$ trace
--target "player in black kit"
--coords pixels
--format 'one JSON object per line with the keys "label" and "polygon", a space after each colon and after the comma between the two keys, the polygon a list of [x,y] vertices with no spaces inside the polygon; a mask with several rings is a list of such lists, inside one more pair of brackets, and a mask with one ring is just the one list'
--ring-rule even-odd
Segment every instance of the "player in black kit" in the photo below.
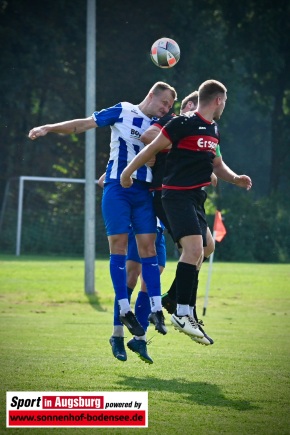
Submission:
{"label": "player in black kit", "polygon": [[189,308],[193,295],[198,270],[203,260],[203,243],[206,236],[207,223],[204,208],[206,193],[202,188],[210,184],[213,170],[218,178],[243,188],[250,189],[252,185],[251,179],[245,175],[238,175],[225,164],[220,153],[219,143],[220,139],[218,127],[215,121],[219,119],[225,107],[227,96],[227,90],[223,84],[215,80],[208,80],[201,84],[198,90],[198,106],[196,112],[175,117],[165,125],[158,136],[138,154],[124,170],[121,176],[121,185],[128,188],[132,185],[131,174],[161,150],[173,144],[166,158],[165,176],[163,180],[162,201],[171,230],[175,241],[180,243],[183,249],[176,270],[177,304],[176,312],[172,314],[171,321],[176,329],[193,337],[203,338],[206,334],[196,321],[190,314]]}
{"label": "player in black kit", "polygon": [[[154,195],[153,200],[156,216],[163,222],[170,235],[174,239],[161,199],[162,189],[162,185],[164,174],[166,158],[170,150],[171,146],[162,150],[157,154],[152,168],[153,178],[151,185],[151,189]],[[140,140],[146,144],[148,144],[153,141],[167,123],[176,114],[168,114],[158,120],[143,133]],[[176,278],[175,276],[168,291],[162,295],[162,304],[169,314],[173,314],[176,310]],[[198,91],[194,91],[187,96],[181,101],[180,114],[184,114],[188,112],[192,112],[196,110],[198,103]],[[195,320],[199,324],[199,328],[204,332],[202,328],[203,324],[202,320],[198,319],[196,307],[196,301],[197,297],[199,267],[197,274],[194,287],[192,293],[192,297],[189,308],[190,314]],[[215,244],[209,227],[207,227],[206,236],[206,241],[203,245],[204,260],[208,258],[214,250]],[[192,340],[197,343],[208,346],[214,344],[213,339],[204,333],[204,337],[199,337],[191,336]],[[217,183],[217,178],[213,172],[211,178],[211,184],[215,186]],[[176,244],[181,255],[182,248],[178,241]]]}

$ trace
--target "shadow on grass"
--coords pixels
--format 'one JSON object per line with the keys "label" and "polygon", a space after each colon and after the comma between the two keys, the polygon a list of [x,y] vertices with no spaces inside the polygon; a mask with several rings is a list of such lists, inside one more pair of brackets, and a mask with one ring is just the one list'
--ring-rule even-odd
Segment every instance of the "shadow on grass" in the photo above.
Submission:
{"label": "shadow on grass", "polygon": [[[123,376],[123,379],[121,379],[117,382],[123,390],[136,391],[163,391],[176,394],[180,396],[180,400],[191,401],[204,406],[226,407],[241,411],[256,410],[260,407],[251,404],[248,400],[236,400],[227,398],[222,391],[217,385],[204,382],[188,382],[182,379],[174,379],[166,380],[158,378],[142,378]],[[171,399],[175,401],[177,399]]]}
{"label": "shadow on grass", "polygon": [[93,294],[86,294],[87,299],[89,303],[92,307],[94,309],[97,311],[103,312],[108,311],[104,308],[103,308],[100,302],[100,300],[97,293]]}

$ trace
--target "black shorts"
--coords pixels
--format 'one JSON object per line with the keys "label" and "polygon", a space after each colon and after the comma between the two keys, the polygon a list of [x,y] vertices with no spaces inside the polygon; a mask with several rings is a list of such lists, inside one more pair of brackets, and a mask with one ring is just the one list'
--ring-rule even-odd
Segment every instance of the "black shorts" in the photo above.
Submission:
{"label": "black shorts", "polygon": [[204,206],[207,196],[206,192],[200,189],[190,190],[179,190],[163,189],[162,194],[162,204],[175,242],[178,242],[183,237],[191,235],[201,235],[203,239],[203,247],[207,246],[206,239],[208,225],[206,220],[206,216]]}
{"label": "black shorts", "polygon": [[163,224],[172,238],[173,238],[168,220],[164,210],[161,198],[162,191],[161,190],[157,190],[153,192],[153,203],[155,214],[160,220]]}

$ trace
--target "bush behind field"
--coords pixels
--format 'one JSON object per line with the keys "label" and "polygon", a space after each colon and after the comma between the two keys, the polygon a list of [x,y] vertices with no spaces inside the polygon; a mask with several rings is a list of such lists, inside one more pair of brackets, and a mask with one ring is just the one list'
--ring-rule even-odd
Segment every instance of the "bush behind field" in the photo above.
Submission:
{"label": "bush behind field", "polygon": [[[268,198],[254,199],[254,192],[246,192],[221,181],[218,185],[217,189],[209,188],[206,209],[209,227],[213,228],[214,215],[216,209],[220,210],[228,233],[221,243],[216,244],[215,258],[220,261],[286,263],[290,261],[290,241],[289,226],[290,204],[285,197],[276,195]],[[26,193],[24,200],[21,254],[66,255],[82,256],[84,251],[84,209],[83,186],[58,187],[57,194],[50,190],[44,190],[44,183],[36,190],[27,190],[33,185],[27,182]],[[18,198],[18,192],[16,188],[11,190],[0,230],[0,253],[14,254],[16,249],[16,230]],[[97,190],[96,207],[96,255],[109,255],[108,245],[101,210],[101,192]],[[168,259],[174,258],[178,255],[170,237],[166,233],[167,253]]]}
{"label": "bush behind field", "polygon": [[242,191],[237,192],[232,192],[224,197],[222,201],[226,206],[222,214],[224,220],[224,224],[227,230],[227,234],[221,243],[217,243],[216,250],[216,259],[223,261],[258,262],[277,262],[286,263],[290,261],[290,238],[289,229],[290,203],[286,201],[285,197],[274,196],[255,200],[250,192],[245,195]]}

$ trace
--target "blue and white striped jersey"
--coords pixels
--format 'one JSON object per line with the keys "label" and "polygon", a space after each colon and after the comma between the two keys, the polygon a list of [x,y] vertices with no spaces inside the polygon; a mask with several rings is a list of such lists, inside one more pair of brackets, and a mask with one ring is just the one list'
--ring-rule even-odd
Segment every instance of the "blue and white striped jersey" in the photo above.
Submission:
{"label": "blue and white striped jersey", "polygon": [[[119,180],[121,174],[124,169],[143,148],[144,144],[139,140],[142,134],[152,123],[156,122],[156,118],[151,119],[144,115],[137,106],[127,102],[121,102],[112,107],[94,112],[92,116],[99,127],[110,125],[111,129],[110,155],[106,170],[106,175],[105,182],[112,180]],[[151,168],[144,165],[132,174],[132,177],[141,181],[152,182],[152,173]]]}

